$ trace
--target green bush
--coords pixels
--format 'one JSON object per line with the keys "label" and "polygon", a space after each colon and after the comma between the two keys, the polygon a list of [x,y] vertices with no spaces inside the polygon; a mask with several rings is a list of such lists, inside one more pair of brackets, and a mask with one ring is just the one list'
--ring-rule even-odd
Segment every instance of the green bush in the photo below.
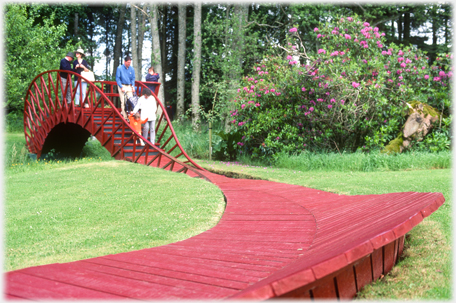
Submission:
{"label": "green bush", "polygon": [[236,109],[231,112],[233,126],[244,135],[238,145],[242,151],[257,158],[273,161],[277,159],[281,153],[291,154],[303,151],[336,151],[377,150],[396,137],[405,121],[408,107],[406,103],[416,100],[426,102],[449,115],[450,95],[450,79],[453,73],[450,69],[452,56],[446,55],[439,57],[435,64],[429,68],[425,54],[415,48],[399,46],[392,44],[387,47],[383,34],[366,22],[362,22],[356,18],[336,18],[333,23],[327,23],[314,30],[318,33],[320,48],[316,53],[311,53],[302,48],[296,28],[291,28],[288,37],[288,46],[266,57],[254,69],[252,74],[244,78],[235,101]]}

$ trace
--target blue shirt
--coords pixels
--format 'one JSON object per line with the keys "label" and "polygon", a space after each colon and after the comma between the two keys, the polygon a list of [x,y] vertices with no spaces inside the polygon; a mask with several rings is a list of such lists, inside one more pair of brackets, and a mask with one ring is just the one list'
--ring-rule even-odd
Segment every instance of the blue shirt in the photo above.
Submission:
{"label": "blue shirt", "polygon": [[135,84],[135,73],[134,69],[131,65],[128,69],[124,66],[126,65],[122,65],[117,68],[116,75],[116,79],[117,85],[121,88],[122,88],[122,84],[131,84],[133,87]]}

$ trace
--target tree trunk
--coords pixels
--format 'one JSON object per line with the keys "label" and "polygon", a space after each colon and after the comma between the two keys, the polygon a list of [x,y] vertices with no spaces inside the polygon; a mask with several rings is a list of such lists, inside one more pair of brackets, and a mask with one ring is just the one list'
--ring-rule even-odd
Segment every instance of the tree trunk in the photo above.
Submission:
{"label": "tree trunk", "polygon": [[[142,53],[144,37],[146,22],[146,15],[140,9],[139,13],[138,24],[138,38],[137,59],[137,65],[138,67],[136,76],[138,81],[141,81],[142,77],[143,73],[144,74],[142,66]],[[142,8],[142,10],[146,10],[146,5],[144,4]],[[136,72],[136,67],[135,70]]]}
{"label": "tree trunk", "polygon": [[132,39],[131,44],[132,54],[131,52],[132,61],[132,65],[135,71],[135,80],[141,80],[138,76],[139,68],[137,65],[138,60],[137,43],[136,36],[137,38],[136,19],[136,8],[134,4],[135,3],[131,3],[131,35]]}
{"label": "tree trunk", "polygon": [[[239,86],[242,70],[242,59],[244,56],[244,27],[248,20],[248,4],[242,3],[234,4],[233,27],[232,44],[230,48],[231,56],[231,63],[229,73],[226,79],[228,84],[226,91],[228,95],[229,100],[233,99]],[[227,113],[225,116],[225,132],[229,132],[231,128],[230,120],[231,116]],[[227,111],[234,110],[234,104],[228,103]]]}
{"label": "tree trunk", "polygon": [[180,118],[184,114],[185,110],[184,100],[185,88],[185,70],[186,48],[186,12],[187,8],[185,3],[178,3],[179,11],[178,15],[179,25],[179,32],[178,37],[179,41],[178,54],[178,59],[177,82],[177,107],[176,116]]}
{"label": "tree trunk", "polygon": [[112,77],[115,78],[116,74],[117,68],[120,65],[122,53],[122,37],[123,27],[125,20],[126,8],[126,4],[122,4],[120,7],[119,17],[117,25],[114,53],[114,60]]}
{"label": "tree trunk", "polygon": [[200,106],[199,100],[200,84],[201,57],[201,44],[202,40],[201,35],[201,25],[202,11],[202,7],[201,3],[196,3],[194,6],[194,56],[193,62],[192,83],[192,125],[193,129],[199,131],[200,127],[200,116],[198,111]]}
{"label": "tree trunk", "polygon": [[[94,23],[95,25],[93,13],[89,10],[88,12],[89,28],[89,36],[90,42],[93,42],[94,32]],[[93,53],[94,55],[93,44],[91,43],[89,43],[88,52],[90,55],[89,59],[87,60],[92,69],[94,68],[94,62]]]}
{"label": "tree trunk", "polygon": [[74,35],[77,41],[78,35],[78,14],[76,11],[74,19]]}
{"label": "tree trunk", "polygon": [[403,40],[404,44],[410,44],[409,40],[411,27],[410,28],[411,22],[410,17],[410,13],[405,13],[404,16],[403,20],[404,24],[403,29]]}
{"label": "tree trunk", "polygon": [[[160,75],[159,82],[161,83],[158,96],[157,96],[165,107],[165,101],[164,92],[165,76],[162,71],[161,55],[160,46],[160,42],[158,26],[158,8],[156,4],[150,4],[151,26],[152,48],[151,63],[154,67],[154,71]],[[161,115],[161,110],[159,107],[159,112]]]}

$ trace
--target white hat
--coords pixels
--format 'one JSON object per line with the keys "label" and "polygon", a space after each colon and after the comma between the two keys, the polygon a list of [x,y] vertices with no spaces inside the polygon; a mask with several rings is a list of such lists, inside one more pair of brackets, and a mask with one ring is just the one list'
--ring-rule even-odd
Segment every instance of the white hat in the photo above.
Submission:
{"label": "white hat", "polygon": [[80,48],[76,50],[76,52],[82,54],[84,56],[85,56],[84,51],[82,48]]}

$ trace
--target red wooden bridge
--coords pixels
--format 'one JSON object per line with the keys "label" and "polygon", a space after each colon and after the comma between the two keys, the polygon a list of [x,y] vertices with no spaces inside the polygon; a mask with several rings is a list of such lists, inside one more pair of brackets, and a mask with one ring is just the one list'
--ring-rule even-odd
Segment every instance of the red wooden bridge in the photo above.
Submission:
{"label": "red wooden bridge", "polygon": [[[66,263],[51,264],[12,271],[5,274],[5,296],[9,299],[41,300],[46,299],[131,299],[142,300],[165,299],[250,299],[261,300],[275,298],[344,299],[353,298],[360,289],[390,271],[402,253],[405,234],[445,202],[441,193],[421,193],[413,192],[354,196],[340,195],[303,187],[267,181],[234,179],[210,173],[197,165],[184,152],[175,134],[165,109],[159,99],[154,95],[162,111],[157,125],[164,125],[158,133],[158,147],[147,142],[144,147],[132,143],[132,131],[120,114],[116,102],[115,82],[89,83],[86,100],[90,105],[88,109],[74,107],[73,102],[68,106],[59,93],[62,88],[56,71],[49,71],[36,77],[26,96],[24,124],[27,143],[30,151],[38,155],[59,145],[63,137],[80,133],[82,143],[92,134],[118,159],[126,160],[206,179],[219,187],[226,197],[226,209],[219,223],[213,228],[189,239],[163,246]],[[144,83],[136,82],[137,88],[144,87]]]}

